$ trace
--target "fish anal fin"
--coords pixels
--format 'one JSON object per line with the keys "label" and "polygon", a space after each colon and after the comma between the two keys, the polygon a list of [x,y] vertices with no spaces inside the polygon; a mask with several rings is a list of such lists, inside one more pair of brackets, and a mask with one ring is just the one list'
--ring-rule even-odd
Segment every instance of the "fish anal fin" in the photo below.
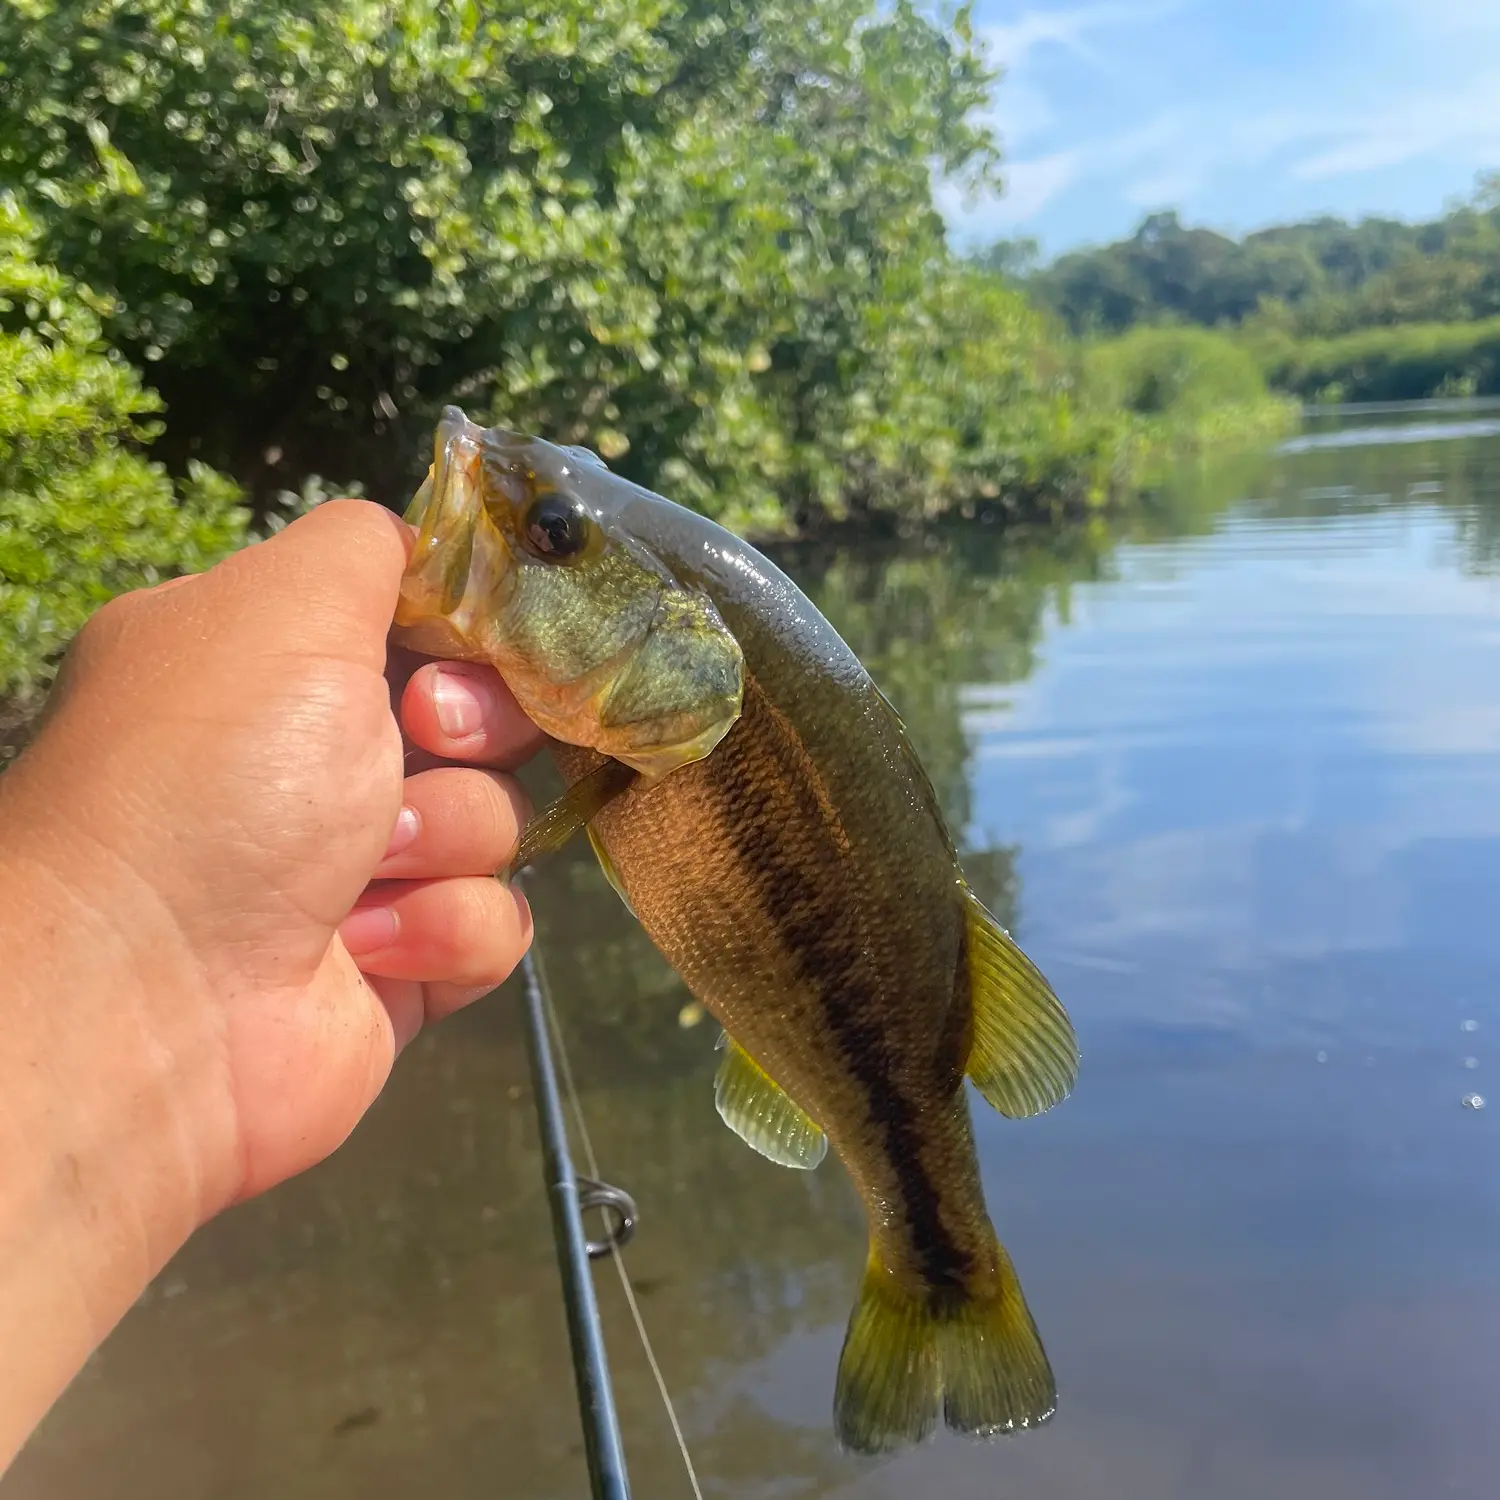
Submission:
{"label": "fish anal fin", "polygon": [[965,886],[966,954],[972,1015],[972,1039],[966,1071],[986,1101],[1007,1117],[1024,1117],[1042,1113],[1068,1096],[1076,1077],[1079,1058],[1075,1033],[1066,1012],[1044,977],[974,895]]}
{"label": "fish anal fin", "polygon": [[779,1165],[808,1170],[816,1167],[827,1153],[827,1138],[818,1126],[731,1036],[722,1038],[723,1055],[715,1079],[715,1105],[723,1121],[753,1149]]}
{"label": "fish anal fin", "polygon": [[882,1453],[922,1441],[934,1431],[940,1414],[949,1428],[970,1437],[991,1437],[1045,1423],[1057,1405],[1053,1374],[1009,1259],[997,1243],[997,1275],[982,1293],[912,1287],[890,1272],[872,1250],[840,1358],[835,1397],[835,1427],[841,1445],[857,1453]]}

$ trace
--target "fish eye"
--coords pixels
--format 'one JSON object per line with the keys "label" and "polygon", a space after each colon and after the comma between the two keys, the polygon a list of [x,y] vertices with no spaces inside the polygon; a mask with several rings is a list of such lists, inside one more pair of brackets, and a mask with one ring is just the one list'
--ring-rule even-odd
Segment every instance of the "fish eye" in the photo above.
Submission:
{"label": "fish eye", "polygon": [[524,518],[523,533],[528,548],[538,557],[549,560],[563,560],[577,556],[589,542],[591,523],[589,517],[574,503],[564,496],[554,492],[540,497],[532,503]]}

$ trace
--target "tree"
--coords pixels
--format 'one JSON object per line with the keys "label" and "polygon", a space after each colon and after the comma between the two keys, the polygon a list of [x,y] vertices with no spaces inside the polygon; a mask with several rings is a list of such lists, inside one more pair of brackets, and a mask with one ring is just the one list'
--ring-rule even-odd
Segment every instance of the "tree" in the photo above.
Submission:
{"label": "tree", "polygon": [[852,428],[875,395],[862,381],[892,288],[924,285],[947,260],[929,169],[983,170],[994,152],[973,115],[988,86],[962,11],[947,25],[901,0],[499,0],[318,0],[313,6],[245,0],[12,0],[0,6],[0,52],[9,102],[0,123],[0,161],[27,186],[43,212],[47,249],[63,269],[113,294],[106,330],[165,395],[174,453],[208,453],[261,490],[300,470],[363,474],[375,492],[394,496],[408,484],[437,405],[461,398],[483,417],[590,444],[629,473],[747,525],[775,521],[786,503],[816,510],[835,504]]}
{"label": "tree", "polygon": [[1236,240],[1205,229],[1184,227],[1175,213],[1149,215],[1128,240],[1067,255],[1027,277],[1027,286],[1077,333],[1120,332],[1136,324],[1176,320],[1212,326],[1240,324],[1274,307],[1274,322],[1311,335],[1337,334],[1362,327],[1415,321],[1438,322],[1482,318],[1500,312],[1500,173],[1480,176],[1473,198],[1430,223],[1414,225],[1376,216],[1353,223],[1327,216],[1297,224],[1269,227]]}
{"label": "tree", "polygon": [[243,541],[249,519],[234,485],[198,464],[178,495],[160,466],[147,462],[137,450],[156,431],[151,419],[160,404],[100,338],[100,317],[110,309],[96,295],[36,259],[37,226],[13,193],[0,194],[0,705],[6,730],[16,697],[28,697],[48,680],[62,646],[95,607],[122,590],[208,565]]}
{"label": "tree", "polygon": [[974,262],[982,268],[1012,280],[1023,281],[1035,270],[1040,259],[1040,244],[1034,237],[997,240],[974,256]]}

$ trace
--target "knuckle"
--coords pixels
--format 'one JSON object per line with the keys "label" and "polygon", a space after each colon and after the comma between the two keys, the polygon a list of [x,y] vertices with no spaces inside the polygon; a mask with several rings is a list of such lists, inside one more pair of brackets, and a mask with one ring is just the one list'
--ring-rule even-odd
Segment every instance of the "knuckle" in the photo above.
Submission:
{"label": "knuckle", "polygon": [[118,596],[106,602],[93,612],[76,633],[66,653],[61,680],[65,684],[75,681],[79,674],[94,670],[101,662],[105,662],[120,646],[130,627],[131,619],[138,609],[138,601],[129,594]]}
{"label": "knuckle", "polygon": [[95,649],[117,638],[138,608],[139,600],[135,594],[125,593],[114,597],[98,607],[85,622],[77,638],[80,647],[86,650]]}

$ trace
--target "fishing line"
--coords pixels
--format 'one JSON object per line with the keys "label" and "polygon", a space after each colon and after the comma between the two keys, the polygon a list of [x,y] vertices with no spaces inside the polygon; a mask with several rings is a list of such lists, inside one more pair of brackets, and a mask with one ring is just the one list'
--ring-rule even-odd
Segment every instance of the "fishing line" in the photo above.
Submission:
{"label": "fishing line", "polygon": [[[676,1409],[655,1352],[632,1284],[626,1269],[622,1249],[610,1239],[610,1252],[632,1320],[672,1430],[695,1500],[705,1500]],[[569,1055],[538,946],[534,943],[530,953],[550,1032],[556,1051],[563,1086],[588,1166],[590,1178],[600,1179],[600,1169],[575,1084]]]}

